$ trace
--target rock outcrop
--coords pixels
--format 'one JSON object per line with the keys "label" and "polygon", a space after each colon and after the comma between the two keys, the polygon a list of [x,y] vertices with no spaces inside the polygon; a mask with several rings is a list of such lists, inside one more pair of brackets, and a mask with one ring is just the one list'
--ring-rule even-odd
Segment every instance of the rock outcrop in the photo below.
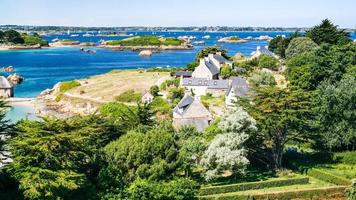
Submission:
{"label": "rock outcrop", "polygon": [[21,75],[14,73],[16,74],[12,74],[7,77],[7,78],[11,83],[15,85],[18,84],[22,83],[24,81],[24,77],[20,76]]}
{"label": "rock outcrop", "polygon": [[139,56],[143,57],[147,57],[152,56],[153,52],[150,50],[142,50],[139,54]]}

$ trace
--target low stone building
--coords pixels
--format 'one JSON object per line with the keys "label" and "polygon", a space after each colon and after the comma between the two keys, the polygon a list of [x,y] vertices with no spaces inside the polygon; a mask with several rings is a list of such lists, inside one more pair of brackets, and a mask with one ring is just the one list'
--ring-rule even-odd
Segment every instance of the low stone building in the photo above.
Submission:
{"label": "low stone building", "polygon": [[0,76],[0,98],[9,98],[14,96],[14,90],[13,86],[4,76]]}
{"label": "low stone building", "polygon": [[212,94],[215,97],[217,97],[225,94],[229,86],[229,81],[227,80],[212,80],[204,78],[185,78],[181,80],[181,86],[185,88],[187,92],[192,92],[197,96],[202,96],[207,94],[208,93]]}
{"label": "low stone building", "polygon": [[251,60],[255,58],[258,58],[259,56],[264,55],[270,56],[276,58],[278,57],[272,52],[268,49],[268,46],[257,46],[256,51],[255,51],[251,53],[251,57],[249,59]]}
{"label": "low stone building", "polygon": [[173,124],[174,128],[178,129],[184,126],[194,126],[197,130],[201,132],[206,128],[208,127],[212,119],[212,117],[210,113],[204,106],[200,101],[198,98],[195,98],[187,94],[186,94],[173,110]]}

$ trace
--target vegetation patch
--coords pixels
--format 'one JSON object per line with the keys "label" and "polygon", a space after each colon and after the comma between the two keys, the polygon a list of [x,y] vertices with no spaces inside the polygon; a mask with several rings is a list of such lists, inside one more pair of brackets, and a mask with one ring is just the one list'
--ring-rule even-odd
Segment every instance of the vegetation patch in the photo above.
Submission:
{"label": "vegetation patch", "polygon": [[63,82],[60,84],[60,89],[59,87],[60,92],[65,92],[76,87],[81,86],[81,84],[77,81],[73,80],[75,81],[71,81]]}
{"label": "vegetation patch", "polygon": [[307,177],[303,177],[305,178],[296,178],[280,180],[265,181],[255,182],[244,183],[234,184],[228,185],[216,186],[201,188],[200,193],[200,195],[209,195],[234,192],[249,190],[276,187],[289,185],[304,184],[308,184],[309,182],[309,178]]}
{"label": "vegetation patch", "polygon": [[308,170],[307,174],[313,177],[327,182],[336,184],[337,185],[350,185],[351,183],[351,181],[345,178],[332,174],[321,169],[310,169],[312,170]]}
{"label": "vegetation patch", "polygon": [[136,92],[133,90],[129,90],[127,91],[126,91],[121,94],[115,98],[118,101],[122,102],[126,102],[130,103],[131,102],[139,102],[141,98],[141,94],[137,92]]}
{"label": "vegetation patch", "polygon": [[107,43],[108,45],[112,45],[131,46],[159,46],[163,45],[168,46],[178,46],[183,44],[183,41],[176,38],[162,38],[155,36],[137,36],[139,37],[127,38],[129,39],[115,40]]}

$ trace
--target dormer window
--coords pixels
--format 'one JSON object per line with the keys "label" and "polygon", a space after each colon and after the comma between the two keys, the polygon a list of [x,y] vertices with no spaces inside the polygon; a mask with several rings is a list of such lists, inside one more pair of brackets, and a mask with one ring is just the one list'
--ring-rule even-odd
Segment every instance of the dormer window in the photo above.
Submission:
{"label": "dormer window", "polygon": [[217,85],[217,81],[214,81],[214,85]]}
{"label": "dormer window", "polygon": [[204,80],[204,84],[207,85],[208,83],[207,79],[205,82]]}
{"label": "dormer window", "polygon": [[188,84],[191,85],[192,83],[191,79],[190,81],[189,79]]}
{"label": "dormer window", "polygon": [[202,80],[199,80],[199,84],[201,85],[202,84]]}

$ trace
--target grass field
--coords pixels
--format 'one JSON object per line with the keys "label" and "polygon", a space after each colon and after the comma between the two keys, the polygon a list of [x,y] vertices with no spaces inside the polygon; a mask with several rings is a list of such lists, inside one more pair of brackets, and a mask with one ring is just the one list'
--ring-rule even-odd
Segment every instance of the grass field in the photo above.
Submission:
{"label": "grass field", "polygon": [[106,102],[115,101],[116,97],[125,92],[130,90],[134,90],[135,92],[142,93],[145,91],[149,91],[150,87],[155,84],[159,85],[165,80],[169,79],[170,77],[168,72],[147,72],[136,70],[117,70],[101,75],[95,76],[85,79],[79,81],[81,85],[72,89],[66,92],[73,97],[81,98],[90,100],[94,100]]}

